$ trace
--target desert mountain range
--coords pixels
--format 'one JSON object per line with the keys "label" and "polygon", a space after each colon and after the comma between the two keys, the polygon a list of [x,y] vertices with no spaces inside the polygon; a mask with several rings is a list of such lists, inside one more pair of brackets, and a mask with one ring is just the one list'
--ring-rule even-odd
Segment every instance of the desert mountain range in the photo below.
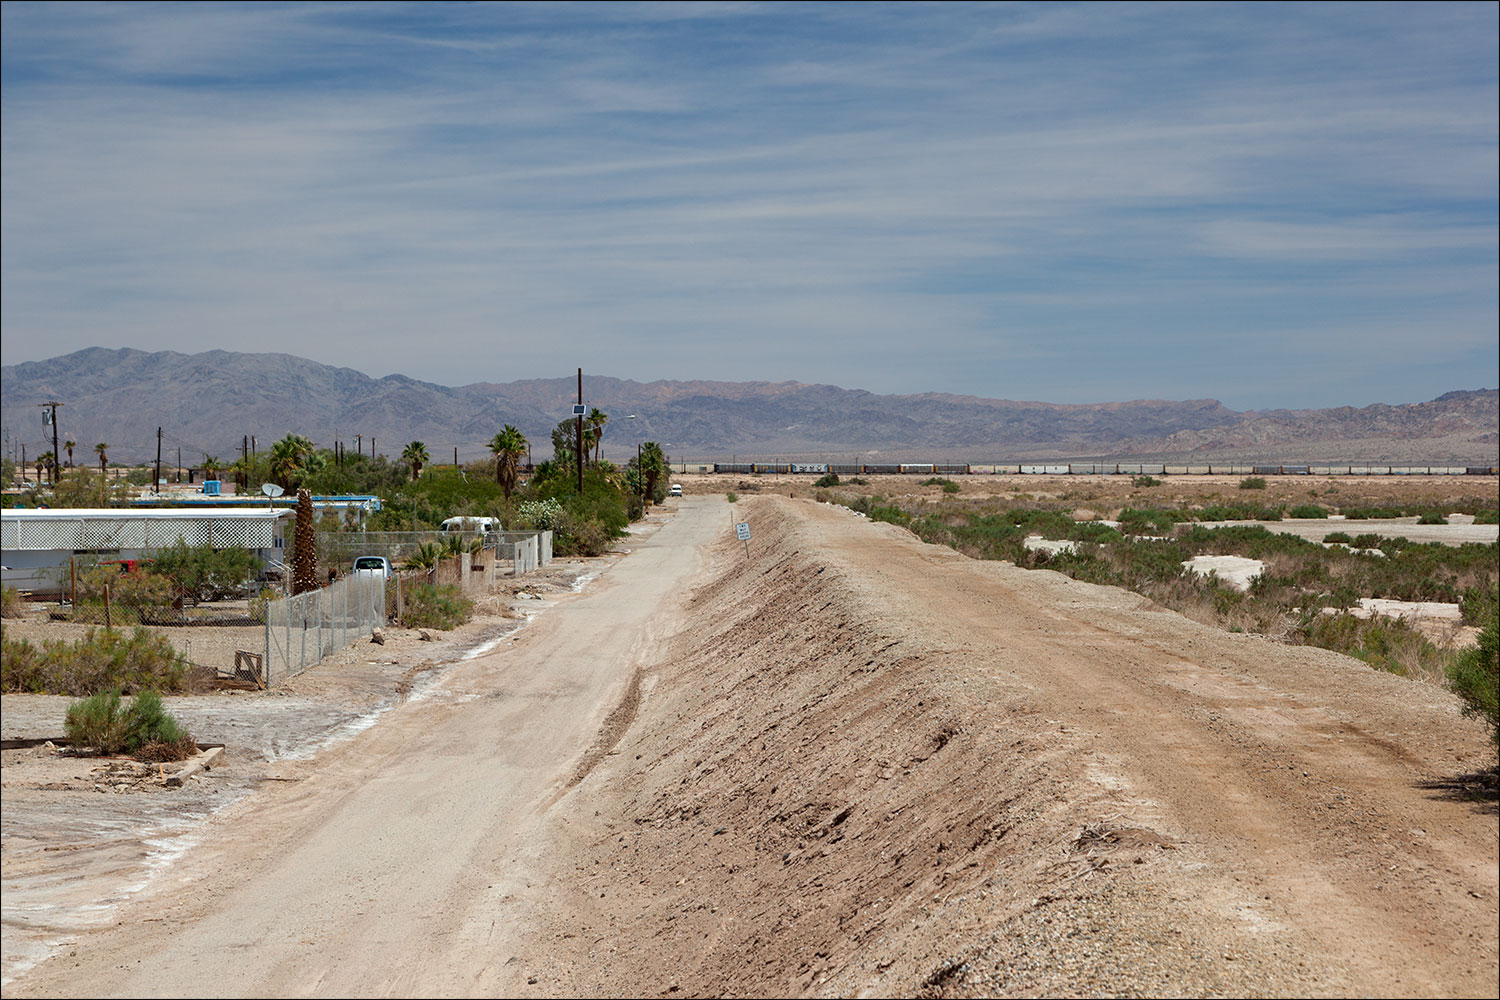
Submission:
{"label": "desert mountain range", "polygon": [[[602,449],[606,457],[623,458],[644,438],[664,443],[674,459],[993,462],[1036,459],[1500,465],[1500,390],[1451,391],[1429,402],[1313,410],[1234,411],[1211,399],[1176,401],[1146,400],[1067,405],[931,393],[898,396],[795,382],[631,381],[585,374],[585,401],[611,414]],[[261,447],[292,431],[329,446],[337,439],[394,455],[410,440],[423,440],[435,460],[485,458],[487,441],[506,423],[520,427],[544,458],[552,426],[569,414],[577,392],[575,376],[448,387],[395,374],[379,378],[285,354],[147,352],[131,349],[91,348],[60,357],[0,368],[0,412],[9,446],[24,442],[31,456],[52,446],[37,403],[59,400],[59,430],[80,443],[74,461],[90,463],[95,442],[108,442],[111,460],[125,462],[154,458],[156,427],[164,427],[165,458],[181,447],[185,463],[197,462],[204,452],[231,459],[246,435],[255,435]]]}

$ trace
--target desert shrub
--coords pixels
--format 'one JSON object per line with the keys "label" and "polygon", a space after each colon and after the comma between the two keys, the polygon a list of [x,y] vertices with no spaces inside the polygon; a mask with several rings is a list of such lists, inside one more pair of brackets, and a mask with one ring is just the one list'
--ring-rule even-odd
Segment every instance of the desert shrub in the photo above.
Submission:
{"label": "desert shrub", "polygon": [[1165,510],[1146,510],[1126,508],[1119,515],[1120,529],[1123,533],[1138,535],[1144,534],[1155,535],[1171,534],[1177,519],[1173,512]]}
{"label": "desert shrub", "polygon": [[1390,519],[1405,516],[1405,509],[1397,507],[1348,507],[1340,509],[1346,518],[1352,520],[1377,519]]}
{"label": "desert shrub", "polygon": [[1192,512],[1195,519],[1201,521],[1252,520],[1277,521],[1282,520],[1282,509],[1278,507],[1269,507],[1248,503],[1236,503],[1232,504],[1212,504]]}
{"label": "desert shrub", "polygon": [[959,484],[949,479],[941,477],[932,477],[922,482],[920,485],[925,486],[939,486],[946,493],[956,493],[960,491]]}
{"label": "desert shrub", "polygon": [[17,588],[5,586],[0,588],[0,617],[9,618],[21,617],[24,602]]}
{"label": "desert shrub", "polygon": [[1255,476],[1252,476],[1241,479],[1237,487],[1242,490],[1263,490],[1267,488],[1267,482],[1263,477]]}
{"label": "desert shrub", "polygon": [[104,622],[105,588],[109,589],[110,619],[113,624],[140,624],[170,616],[178,591],[176,584],[169,578],[153,571],[141,570],[127,574],[120,565],[106,564],[81,569],[77,576],[77,601],[73,610],[73,621],[99,624]]}
{"label": "desert shrub", "polygon": [[1141,475],[1132,478],[1132,485],[1136,487],[1153,487],[1161,485],[1161,480],[1149,475]]}
{"label": "desert shrub", "polygon": [[157,552],[153,572],[172,579],[187,597],[195,602],[235,598],[243,594],[247,582],[259,567],[259,561],[251,551],[242,547],[216,549],[208,545],[189,546],[180,540],[175,545]]}
{"label": "desert shrub", "polygon": [[75,642],[45,639],[40,650],[25,640],[3,639],[3,651],[0,655],[0,688],[7,692],[45,693],[84,696],[115,689],[128,693],[142,690],[187,691],[191,681],[191,666],[166,638],[138,627],[127,637],[121,629],[89,630],[85,637]]}
{"label": "desert shrub", "polygon": [[1461,617],[1465,624],[1481,628],[1488,622],[1495,619],[1500,611],[1500,585],[1492,579],[1487,586],[1479,585],[1466,588],[1460,598]]}
{"label": "desert shrub", "polygon": [[727,502],[732,504],[737,502],[738,496],[734,491],[730,491],[726,493],[726,498]]}
{"label": "desert shrub", "polygon": [[559,555],[599,556],[607,552],[617,533],[597,517],[578,514],[571,511],[565,511],[555,530],[554,551]]}
{"label": "desert shrub", "polygon": [[1483,509],[1475,512],[1475,524],[1495,524],[1500,523],[1500,510],[1492,509]]}
{"label": "desert shrub", "polygon": [[1445,675],[1447,657],[1405,620],[1374,616],[1363,620],[1348,614],[1313,614],[1302,625],[1298,634],[1304,643],[1336,651],[1361,659],[1373,667],[1403,676],[1441,677]]}
{"label": "desert shrub", "polygon": [[1418,520],[1418,525],[1440,525],[1448,523],[1446,517],[1440,514],[1429,512],[1421,515]]}
{"label": "desert shrub", "polygon": [[826,488],[839,485],[841,481],[839,475],[831,472],[824,475],[814,482],[814,486],[820,488]]}
{"label": "desert shrub", "polygon": [[869,481],[861,477],[857,476],[856,477],[852,477],[847,481],[851,485],[868,485]]}
{"label": "desert shrub", "polygon": [[1354,540],[1346,532],[1337,531],[1326,534],[1322,540],[1326,543],[1334,543],[1349,544]]}
{"label": "desert shrub", "polygon": [[1448,665],[1447,676],[1451,687],[1465,703],[1465,713],[1481,716],[1490,724],[1492,738],[1500,748],[1500,689],[1500,632],[1500,623],[1495,604],[1490,604],[1488,620],[1482,628],[1477,646],[1463,651]]}
{"label": "desert shrub", "polygon": [[123,708],[120,690],[114,689],[100,692],[69,705],[65,717],[65,732],[72,746],[93,748],[105,754],[134,753],[149,746],[149,758],[153,760],[182,759],[196,748],[191,736],[165,709],[158,693],[151,689],[141,691],[128,708]]}
{"label": "desert shrub", "polygon": [[1287,512],[1287,516],[1294,519],[1327,519],[1328,511],[1319,505],[1296,505]]}
{"label": "desert shrub", "polygon": [[913,521],[912,516],[899,506],[883,503],[880,499],[867,496],[860,496],[847,504],[851,509],[863,514],[875,521],[883,521],[905,527],[910,526]]}
{"label": "desert shrub", "polygon": [[420,583],[406,589],[403,596],[404,608],[399,623],[402,627],[448,630],[463,624],[472,617],[474,605],[457,586],[448,584],[442,585]]}

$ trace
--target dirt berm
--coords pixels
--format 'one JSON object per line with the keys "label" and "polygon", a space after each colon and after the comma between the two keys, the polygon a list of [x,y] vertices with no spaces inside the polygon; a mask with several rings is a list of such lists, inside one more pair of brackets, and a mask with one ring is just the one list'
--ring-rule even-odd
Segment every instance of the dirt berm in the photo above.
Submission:
{"label": "dirt berm", "polygon": [[543,818],[546,849],[515,950],[530,994],[681,995],[1217,995],[1493,995],[1497,974],[1497,842],[1495,802],[1465,796],[1459,776],[1492,766],[1487,734],[1443,690],[1375,672],[1346,656],[1203,627],[1127,592],[966,558],[835,507],[762,496],[730,509],[755,532],[748,556],[730,532],[711,551],[714,573],[688,597],[687,628],[670,638],[641,669],[597,748]]}

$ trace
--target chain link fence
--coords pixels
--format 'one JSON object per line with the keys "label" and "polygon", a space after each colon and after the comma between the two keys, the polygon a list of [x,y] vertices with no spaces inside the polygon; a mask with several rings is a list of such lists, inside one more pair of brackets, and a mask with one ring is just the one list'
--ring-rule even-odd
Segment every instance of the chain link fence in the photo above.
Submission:
{"label": "chain link fence", "polygon": [[262,679],[268,685],[300,673],[334,652],[385,624],[387,607],[386,582],[380,575],[359,574],[345,577],[322,589],[270,602],[266,605],[264,657]]}

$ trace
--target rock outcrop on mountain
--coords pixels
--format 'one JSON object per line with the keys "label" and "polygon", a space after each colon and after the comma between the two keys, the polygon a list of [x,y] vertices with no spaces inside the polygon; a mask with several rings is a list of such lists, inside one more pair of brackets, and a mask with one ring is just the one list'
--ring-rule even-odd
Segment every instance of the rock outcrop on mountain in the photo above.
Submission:
{"label": "rock outcrop on mountain", "polygon": [[[1450,392],[1430,402],[1321,410],[1233,411],[1215,400],[1117,402],[1069,405],[932,393],[895,395],[792,382],[634,381],[586,375],[585,400],[611,414],[602,449],[606,457],[624,458],[644,438],[668,444],[673,458],[992,462],[1046,458],[1158,458],[1225,461],[1370,462],[1494,465],[1500,444],[1496,389]],[[284,354],[150,352],[93,348],[45,361],[3,367],[0,411],[14,451],[24,442],[31,456],[52,446],[36,403],[60,400],[60,430],[78,441],[87,462],[95,442],[106,441],[116,462],[154,458],[156,428],[163,427],[168,452],[195,463],[204,453],[231,458],[249,434],[263,446],[291,431],[328,446],[337,440],[395,455],[408,440],[423,440],[436,460],[457,450],[464,461],[487,456],[486,442],[505,424],[515,424],[546,455],[551,429],[569,413],[577,391],[574,376],[448,387],[395,374],[381,378]]]}

